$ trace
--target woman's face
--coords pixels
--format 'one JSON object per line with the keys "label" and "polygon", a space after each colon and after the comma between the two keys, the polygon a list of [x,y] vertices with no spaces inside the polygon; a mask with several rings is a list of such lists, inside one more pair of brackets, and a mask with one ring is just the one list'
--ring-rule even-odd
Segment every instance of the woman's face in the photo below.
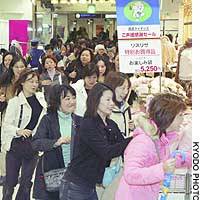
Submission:
{"label": "woman's face", "polygon": [[61,55],[65,55],[66,54],[66,50],[67,50],[65,46],[63,45],[62,44],[61,51]]}
{"label": "woman's face", "polygon": [[37,90],[39,85],[39,81],[37,76],[32,76],[32,74],[28,75],[25,82],[23,84],[22,82],[23,91],[26,97],[32,96],[32,95],[36,93]]}
{"label": "woman's face", "polygon": [[75,111],[76,107],[76,96],[72,95],[69,91],[65,97],[63,97],[65,98],[61,97],[60,110],[62,112],[67,114],[69,113],[73,113]]}
{"label": "woman's face", "polygon": [[50,58],[47,58],[45,61],[45,66],[44,64],[45,69],[47,69],[49,71],[53,71],[55,69],[56,65],[56,63],[54,62],[55,61]]}
{"label": "woman's face", "polygon": [[89,51],[88,50],[84,50],[86,51],[83,51],[80,57],[80,59],[83,65],[84,65],[88,64],[91,60],[91,56]]}
{"label": "woman's face", "polygon": [[5,56],[4,61],[4,66],[8,69],[11,62],[13,58],[13,56],[8,54],[9,55]]}
{"label": "woman's face", "polygon": [[106,67],[104,61],[100,60],[97,62],[97,66],[99,70],[100,75],[104,75],[105,71],[106,71]]}
{"label": "woman's face", "polygon": [[99,55],[103,55],[105,53],[105,49],[103,47],[102,49],[98,49],[98,51],[97,51]]}
{"label": "woman's face", "polygon": [[97,78],[98,78],[96,74],[94,74],[90,76],[87,76],[84,78],[85,88],[91,90],[89,89],[93,89],[92,88],[97,82]]}
{"label": "woman's face", "polygon": [[170,131],[179,131],[180,127],[180,126],[182,123],[184,119],[184,113],[183,112],[179,112],[181,113],[177,114],[175,118],[171,124],[167,129],[168,133]]}
{"label": "woman's face", "polygon": [[100,99],[100,102],[98,106],[97,112],[102,114],[106,116],[108,116],[112,113],[114,106],[113,98],[113,94],[112,91],[108,90],[107,90],[103,92],[103,94]]}
{"label": "woman's face", "polygon": [[13,67],[13,72],[16,80],[17,79],[18,79],[21,72],[26,68],[23,62],[21,60],[17,62],[16,62]]}
{"label": "woman's face", "polygon": [[129,91],[128,79],[127,81],[126,79],[122,85],[115,88],[116,99],[119,103],[120,102],[124,101]]}

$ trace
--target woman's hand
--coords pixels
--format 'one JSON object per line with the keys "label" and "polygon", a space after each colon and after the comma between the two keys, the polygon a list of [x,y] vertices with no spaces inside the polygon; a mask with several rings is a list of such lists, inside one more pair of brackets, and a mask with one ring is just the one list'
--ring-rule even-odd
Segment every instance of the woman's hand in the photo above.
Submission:
{"label": "woman's hand", "polygon": [[176,160],[173,158],[171,158],[167,160],[163,163],[163,169],[165,173],[173,173],[175,169]]}
{"label": "woman's hand", "polygon": [[63,137],[63,136],[59,138],[55,144],[55,146],[59,146],[63,144],[69,144],[71,141],[71,137]]}
{"label": "woman's hand", "polygon": [[28,129],[24,129],[22,130],[18,130],[17,133],[18,136],[22,136],[26,138],[30,137],[32,135],[32,131]]}

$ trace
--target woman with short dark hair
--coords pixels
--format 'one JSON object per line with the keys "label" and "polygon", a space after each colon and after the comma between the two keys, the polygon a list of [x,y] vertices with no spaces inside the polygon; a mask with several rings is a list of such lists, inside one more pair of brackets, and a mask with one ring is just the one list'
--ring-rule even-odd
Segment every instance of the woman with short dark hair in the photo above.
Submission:
{"label": "woman with short dark hair", "polygon": [[121,134],[119,129],[116,123],[108,118],[112,111],[114,104],[114,94],[111,88],[101,83],[97,83],[91,90],[88,95],[87,102],[87,109],[85,113],[84,117],[81,123],[80,132],[78,132],[78,144],[75,149],[76,153],[75,157],[70,163],[61,184],[60,191],[60,200],[68,200],[73,199],[80,200],[84,199],[91,200],[96,200],[98,199],[96,191],[96,184],[102,184],[105,168],[108,167],[112,158],[122,155],[124,150],[132,138],[124,139]]}
{"label": "woman with short dark hair", "polygon": [[47,102],[48,102],[49,96],[49,92],[52,86],[56,84],[60,84],[59,85],[63,84],[67,84],[67,79],[64,73],[58,69],[57,64],[57,59],[52,55],[45,55],[42,60],[42,64],[44,69],[40,76],[41,86],[44,91],[45,97]]}
{"label": "woman with short dark hair", "polygon": [[[49,105],[47,114],[43,117],[35,135],[33,139],[32,145],[34,150],[39,151],[44,151],[44,156],[40,157],[36,172],[33,192],[33,196],[35,199],[50,200],[59,200],[59,191],[52,192],[48,192],[45,187],[44,176],[43,172],[46,172],[50,170],[62,168],[66,167],[72,158],[73,154],[74,137],[76,132],[79,127],[78,118],[77,116],[73,114],[76,107],[76,93],[74,89],[70,86],[62,85],[56,85],[52,87],[49,98]],[[43,166],[41,165],[43,161]]]}
{"label": "woman with short dark hair", "polygon": [[120,72],[116,72],[110,71],[106,77],[105,82],[108,86],[112,88],[115,93],[116,97],[115,106],[111,115],[110,118],[115,121],[118,125],[120,129],[123,136],[125,137],[129,136],[130,132],[130,130],[133,130],[134,128],[134,124],[132,120],[131,119],[131,110],[130,106],[127,101],[127,98],[130,93],[131,85],[131,83],[128,76],[125,74]]}
{"label": "woman with short dark hair", "polygon": [[86,101],[88,94],[92,88],[97,82],[99,75],[99,71],[97,67],[94,63],[89,63],[88,65],[84,67],[84,71],[82,77],[84,78],[77,81],[77,82],[71,85],[76,91],[77,95],[77,107],[75,113],[76,114],[79,116],[83,117],[86,110]]}
{"label": "woman with short dark hair", "polygon": [[93,61],[93,59],[94,55],[91,49],[87,48],[83,48],[80,52],[78,58],[70,63],[69,64],[66,68],[65,71],[66,76],[67,76],[69,84],[70,83],[76,83],[78,80],[83,78],[83,75],[85,68],[89,63]]}

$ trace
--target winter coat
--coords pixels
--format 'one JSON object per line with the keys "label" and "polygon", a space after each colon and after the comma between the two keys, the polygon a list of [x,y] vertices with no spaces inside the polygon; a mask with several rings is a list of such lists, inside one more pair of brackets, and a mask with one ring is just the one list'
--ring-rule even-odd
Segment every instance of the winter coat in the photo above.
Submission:
{"label": "winter coat", "polygon": [[64,178],[76,184],[78,181],[83,182],[87,187],[94,188],[97,183],[101,185],[105,169],[109,165],[111,160],[116,157],[122,155],[124,150],[130,141],[131,141],[132,137],[124,139],[121,134],[119,129],[117,125],[114,121],[107,118],[106,119],[107,126],[106,127],[103,121],[99,115],[95,117],[84,117],[81,123],[80,131],[77,135],[78,140],[77,141],[75,157],[71,162],[66,173]]}
{"label": "winter coat", "polygon": [[131,112],[130,107],[128,103],[125,103],[121,108],[121,110],[119,107],[115,106],[111,115],[110,114],[110,119],[111,119],[116,122],[122,134],[126,137],[130,136],[129,135],[129,121],[131,117]]}
{"label": "winter coat", "polygon": [[[42,87],[44,91],[45,98],[48,102],[49,98],[48,94],[49,95],[50,88],[54,85],[59,84],[57,85],[66,84],[68,83],[67,80],[66,76],[60,72],[56,70],[55,74],[52,81],[50,85],[42,85]],[[51,79],[47,71],[43,72],[40,76],[40,81],[48,80],[52,80]]]}
{"label": "winter coat", "polygon": [[[35,179],[34,180],[33,197],[37,199],[50,200],[59,200],[59,196],[58,192],[47,192],[45,188],[45,184],[43,176],[42,165],[42,160],[43,158],[44,166],[44,172],[51,170],[65,167],[62,150],[61,146],[54,148],[53,146],[56,142],[61,136],[59,124],[58,115],[57,113],[47,113],[42,119],[40,124],[39,125],[36,133],[32,140],[33,140],[32,145],[33,149],[37,151],[43,151],[44,155],[40,157],[38,165],[36,169]],[[70,156],[72,159],[74,152],[74,138],[80,126],[80,124],[81,118],[75,115],[72,115],[72,120],[73,118],[71,137],[72,135],[71,144],[71,149]]]}
{"label": "winter coat", "polygon": [[[120,199],[127,200],[154,200],[158,199],[161,183],[164,179],[163,161],[169,158],[170,154],[169,147],[170,144],[168,138],[163,134],[160,139],[154,142],[148,134],[144,132],[141,128],[137,128],[134,132],[135,137],[132,140],[127,147],[124,153],[124,172],[119,185],[118,189],[116,193],[115,200],[122,200]],[[186,158],[186,162],[183,163],[181,160],[181,156],[177,156],[176,163],[176,167],[191,165],[191,161],[190,154],[187,154]]]}
{"label": "winter coat", "polygon": [[[32,113],[32,110],[23,92],[20,92],[19,95],[9,100],[4,119],[2,126],[2,149],[5,151],[9,151],[10,149],[11,142],[14,137],[20,137],[16,135],[17,131],[26,127],[30,121]],[[32,136],[33,136],[41,119],[46,112],[47,105],[43,94],[44,93],[38,92],[35,94],[37,99],[43,108],[39,118],[37,124],[33,130],[32,132]],[[19,118],[20,118],[21,105],[23,105],[23,114],[21,124],[19,128],[18,127]]]}

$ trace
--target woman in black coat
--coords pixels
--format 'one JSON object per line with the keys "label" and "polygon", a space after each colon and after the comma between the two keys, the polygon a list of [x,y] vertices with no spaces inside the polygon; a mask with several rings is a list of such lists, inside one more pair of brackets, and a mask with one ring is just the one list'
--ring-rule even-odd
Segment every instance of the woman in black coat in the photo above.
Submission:
{"label": "woman in black coat", "polygon": [[[73,155],[73,150],[74,140],[75,134],[79,126],[79,118],[75,115],[73,113],[76,107],[76,95],[75,91],[72,87],[64,85],[54,85],[50,93],[50,100],[49,104],[48,113],[43,117],[35,135],[33,139],[32,145],[34,150],[44,152],[43,156],[40,157],[36,172],[33,191],[33,198],[43,200],[59,200],[59,191],[53,192],[48,192],[45,185],[43,172],[46,172],[55,169],[62,168],[66,167]],[[42,159],[43,161],[43,168],[42,165]]]}
{"label": "woman in black coat", "polygon": [[75,148],[76,152],[75,156],[71,161],[61,183],[60,190],[60,200],[96,200],[98,199],[96,191],[96,184],[102,184],[105,168],[109,166],[111,159],[122,155],[127,145],[131,141],[132,137],[124,139],[116,123],[112,120],[108,118],[111,113],[114,106],[114,94],[111,88],[102,83],[98,83],[90,90],[87,101],[87,109],[85,113],[84,117],[81,123],[80,130],[77,135],[78,139],[74,142],[78,143]]}
{"label": "woman in black coat", "polygon": [[83,78],[84,67],[89,64],[89,63],[93,61],[93,57],[94,57],[92,50],[88,48],[83,48],[80,52],[79,57],[67,66],[64,72],[68,79],[68,82],[71,83],[75,83],[79,80]]}

